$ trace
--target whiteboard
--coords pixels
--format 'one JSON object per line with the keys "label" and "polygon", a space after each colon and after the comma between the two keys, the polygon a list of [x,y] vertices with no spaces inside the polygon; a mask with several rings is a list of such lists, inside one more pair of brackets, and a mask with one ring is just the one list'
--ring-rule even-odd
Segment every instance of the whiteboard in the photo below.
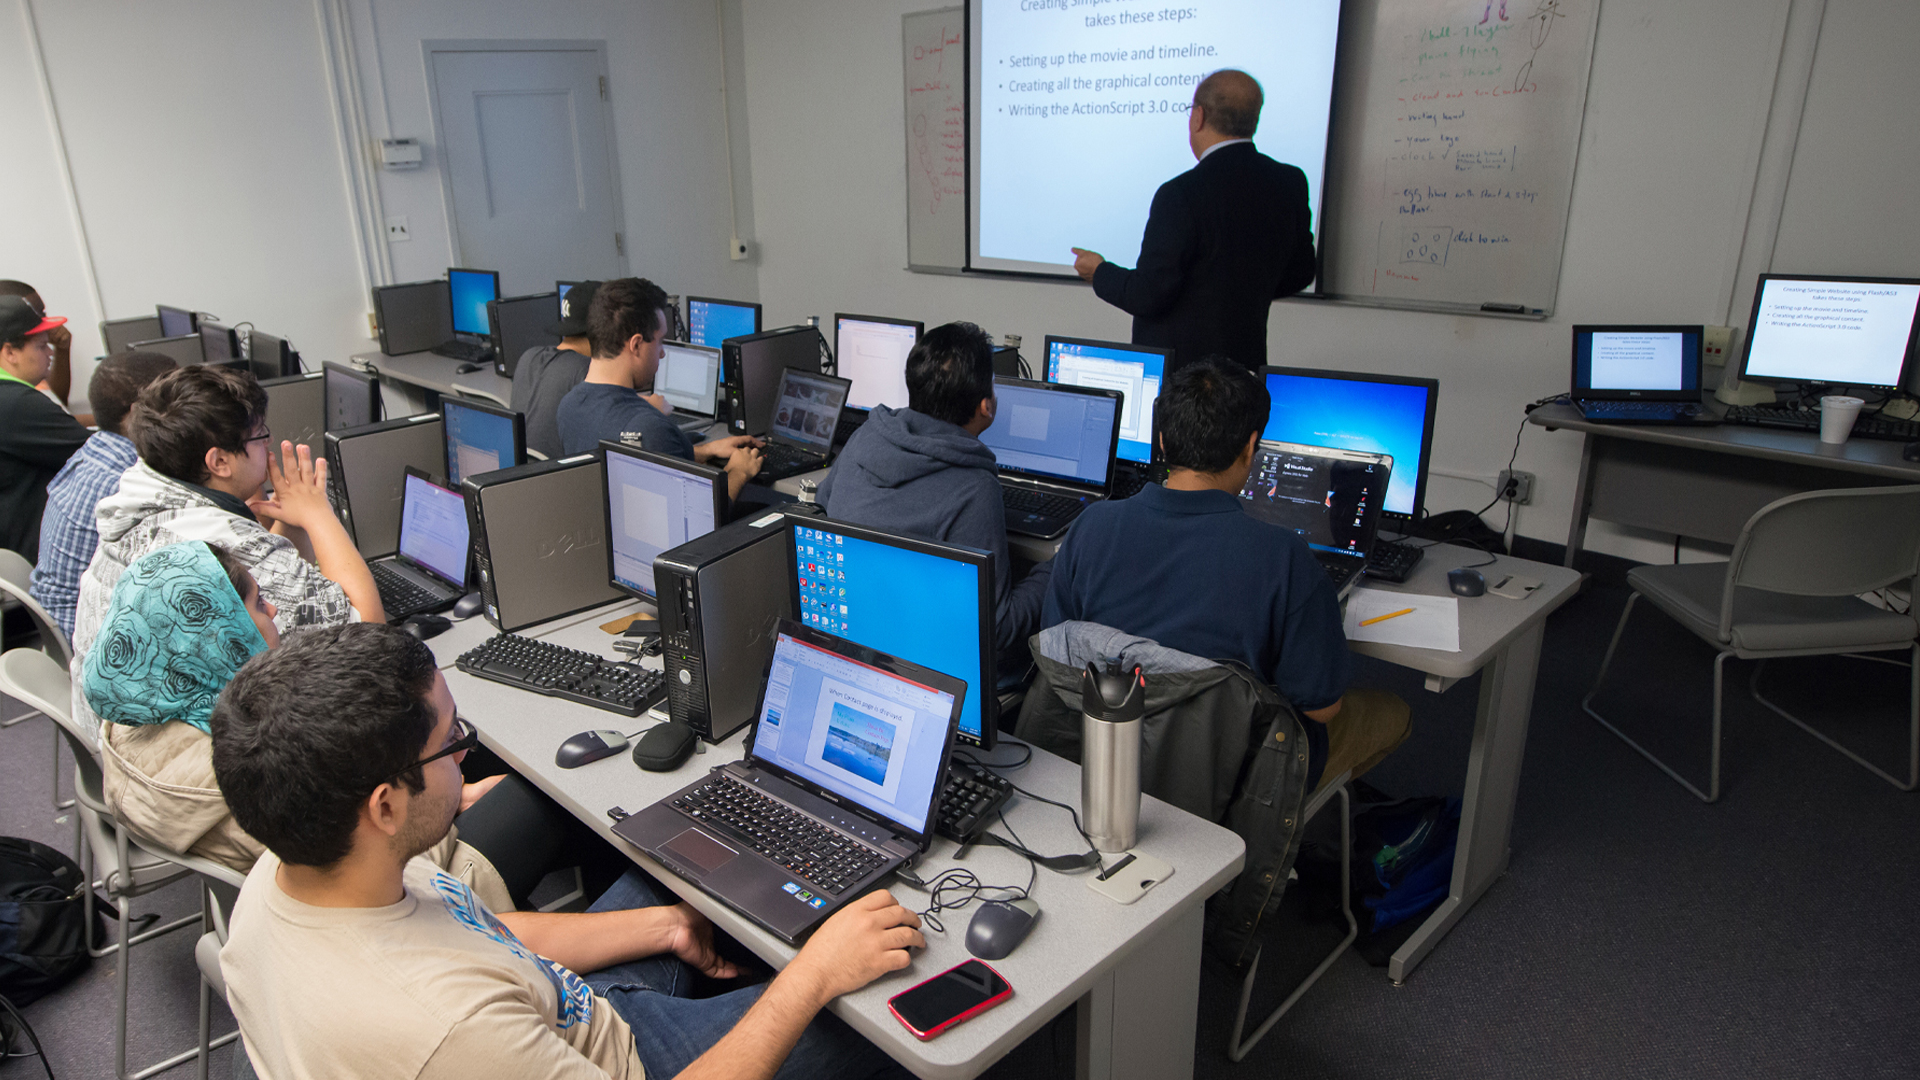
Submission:
{"label": "whiteboard", "polygon": [[1600,0],[1380,0],[1349,5],[1353,21],[1343,29],[1340,86],[1336,88],[1335,179],[1330,181],[1323,289],[1336,297],[1399,307],[1481,310],[1545,317],[1554,307]]}
{"label": "whiteboard", "polygon": [[905,102],[908,268],[913,270],[960,273],[966,258],[965,8],[955,7],[903,15],[903,90]]}

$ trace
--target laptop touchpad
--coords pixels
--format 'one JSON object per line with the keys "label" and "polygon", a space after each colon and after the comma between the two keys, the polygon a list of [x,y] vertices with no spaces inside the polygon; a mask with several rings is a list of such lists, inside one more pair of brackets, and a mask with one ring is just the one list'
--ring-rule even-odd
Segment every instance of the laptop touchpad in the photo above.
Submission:
{"label": "laptop touchpad", "polygon": [[704,873],[709,873],[736,857],[738,853],[697,829],[688,828],[663,845],[663,850],[679,857]]}

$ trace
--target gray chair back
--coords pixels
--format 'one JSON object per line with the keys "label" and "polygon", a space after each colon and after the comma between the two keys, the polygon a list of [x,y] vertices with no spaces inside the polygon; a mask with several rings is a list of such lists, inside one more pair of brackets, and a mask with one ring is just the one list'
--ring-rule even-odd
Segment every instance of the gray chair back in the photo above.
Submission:
{"label": "gray chair back", "polygon": [[1722,598],[1721,634],[1730,634],[1735,586],[1803,596],[1850,596],[1910,580],[1920,571],[1920,484],[1811,491],[1784,497],[1760,509],[1747,521],[1734,545]]}
{"label": "gray chair back", "polygon": [[95,747],[95,735],[81,728],[71,715],[72,686],[69,671],[44,652],[27,648],[15,648],[0,654],[0,690],[42,712],[55,723],[76,759],[76,793],[82,803],[100,812],[106,812],[103,778]]}
{"label": "gray chair back", "polygon": [[14,550],[0,548],[0,593],[17,600],[30,614],[38,630],[44,650],[63,666],[70,664],[72,653],[71,646],[66,634],[39,602],[30,595],[32,565]]}

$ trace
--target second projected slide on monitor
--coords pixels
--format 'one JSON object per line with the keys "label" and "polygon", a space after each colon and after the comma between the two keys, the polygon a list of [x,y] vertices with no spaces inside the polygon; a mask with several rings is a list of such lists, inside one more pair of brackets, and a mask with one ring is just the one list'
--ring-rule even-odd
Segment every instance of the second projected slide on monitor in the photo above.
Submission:
{"label": "second projected slide on monitor", "polygon": [[1594,389],[1614,390],[1683,390],[1682,334],[1667,332],[1597,332],[1592,336],[1591,385]]}
{"label": "second projected slide on monitor", "polygon": [[1920,296],[1920,285],[1909,284],[1766,280],[1752,334],[1745,374],[1763,378],[1816,381],[1845,386],[1893,386],[1899,382]]}

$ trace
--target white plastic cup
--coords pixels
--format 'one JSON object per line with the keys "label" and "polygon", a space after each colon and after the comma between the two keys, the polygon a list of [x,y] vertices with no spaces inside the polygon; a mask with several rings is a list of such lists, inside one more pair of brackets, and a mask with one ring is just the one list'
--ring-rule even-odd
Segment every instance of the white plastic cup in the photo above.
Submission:
{"label": "white plastic cup", "polygon": [[1837,446],[1847,442],[1854,424],[1864,404],[1864,400],[1856,397],[1835,395],[1821,397],[1821,417],[1820,442]]}

